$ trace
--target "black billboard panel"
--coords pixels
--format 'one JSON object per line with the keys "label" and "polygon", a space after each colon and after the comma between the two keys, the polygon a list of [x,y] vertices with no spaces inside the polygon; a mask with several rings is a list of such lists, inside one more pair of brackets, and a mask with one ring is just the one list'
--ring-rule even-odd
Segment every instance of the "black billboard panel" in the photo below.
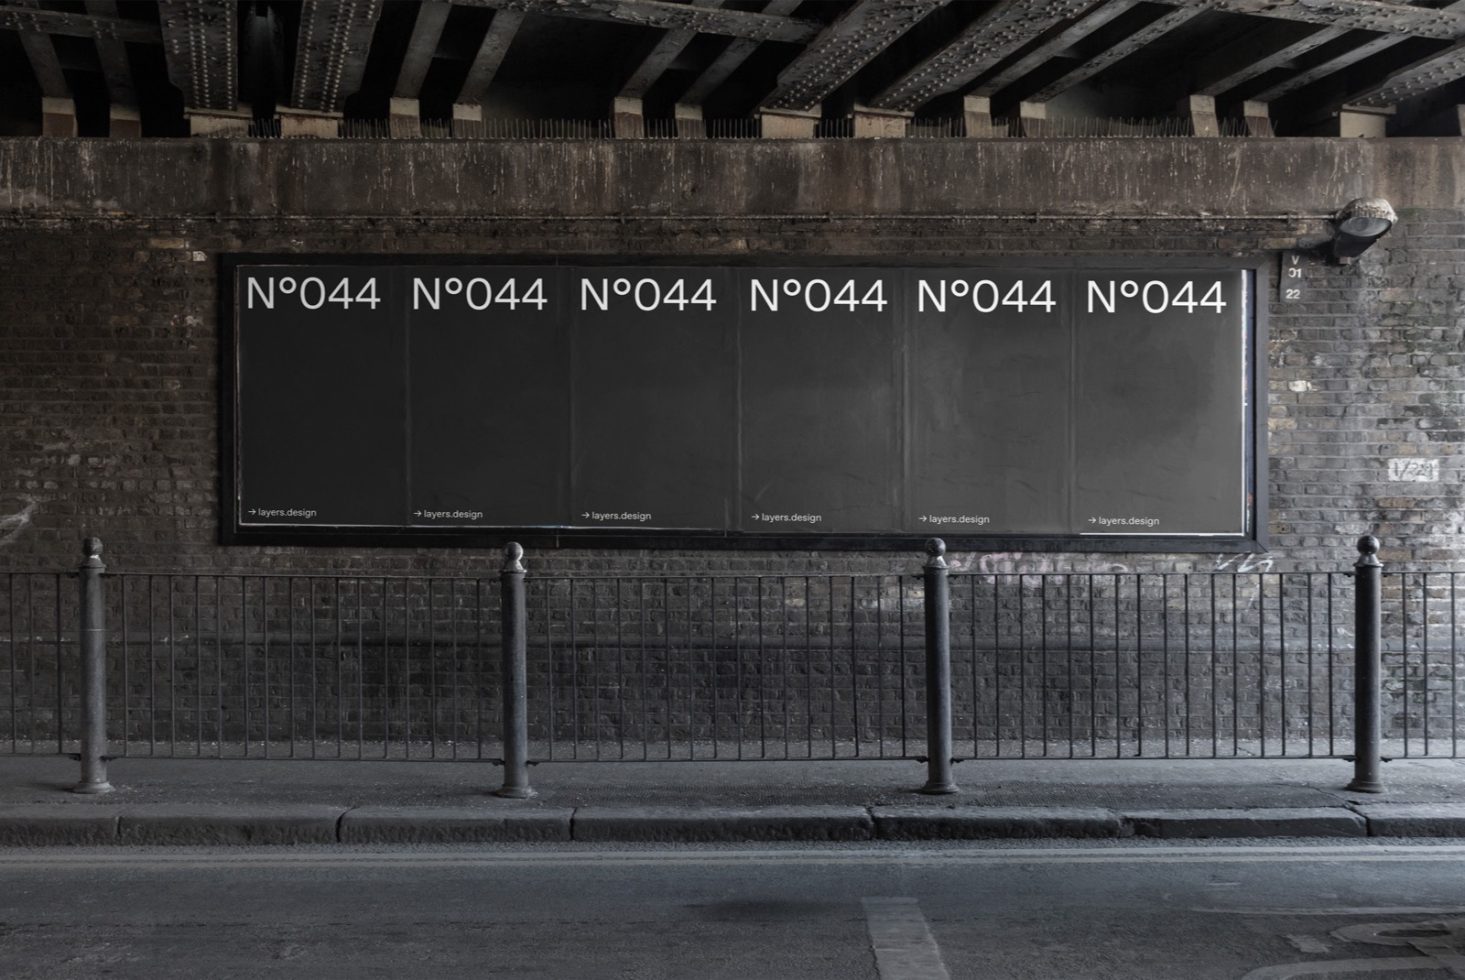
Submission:
{"label": "black billboard panel", "polygon": [[1107,535],[1238,535],[1246,529],[1245,432],[1246,330],[1249,302],[1245,272],[1220,270],[1209,273],[1137,273],[1131,271],[1080,273],[1075,285],[1076,390],[1073,522],[1076,533]]}
{"label": "black billboard panel", "polygon": [[1256,526],[1256,336],[1253,272],[1235,269],[908,267],[749,267],[464,261],[439,258],[370,262],[280,258],[226,260],[225,314],[234,329],[224,370],[234,381],[225,408],[230,540],[268,540],[271,532],[298,528],[308,541],[358,528],[465,542],[477,531],[543,532],[555,541],[650,540],[843,541],[858,546],[937,535],[957,539],[1187,538],[1245,544]]}
{"label": "black billboard panel", "polygon": [[317,266],[258,266],[241,269],[235,284],[237,405],[242,424],[237,442],[238,518],[240,525],[400,526],[406,521],[406,475],[402,463],[406,437],[404,324],[394,278],[379,269],[321,264]]}
{"label": "black billboard panel", "polygon": [[403,270],[410,385],[410,523],[421,526],[552,526],[572,523],[568,503],[570,377],[563,367],[568,361],[567,327],[551,300],[558,295],[561,270],[512,266],[422,266]]}
{"label": "black billboard panel", "polygon": [[572,327],[571,522],[586,527],[706,529],[728,527],[734,478],[735,358],[736,306],[731,297],[731,276],[727,270],[702,268],[604,268],[568,272],[565,298]]}
{"label": "black billboard panel", "polygon": [[754,269],[741,276],[740,387],[741,529],[759,532],[887,532],[899,530],[902,485],[901,428],[900,281],[885,270],[847,269]]}
{"label": "black billboard panel", "polygon": [[910,506],[905,528],[916,533],[1052,534],[1067,532],[1072,367],[1070,349],[1071,321],[1064,312],[1071,276],[1051,270],[1030,271],[934,269],[907,272],[911,359],[910,410]]}

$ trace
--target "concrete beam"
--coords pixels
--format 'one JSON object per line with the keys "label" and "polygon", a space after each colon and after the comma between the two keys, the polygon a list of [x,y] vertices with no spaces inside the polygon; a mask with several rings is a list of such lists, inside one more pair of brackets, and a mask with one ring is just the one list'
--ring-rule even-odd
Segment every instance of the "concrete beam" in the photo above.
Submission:
{"label": "concrete beam", "polygon": [[1179,108],[1182,115],[1188,119],[1192,136],[1201,137],[1219,137],[1220,132],[1219,122],[1216,111],[1216,103],[1214,97],[1203,95],[1191,95],[1181,101]]}
{"label": "concrete beam", "polygon": [[855,138],[902,138],[906,136],[907,126],[914,114],[910,112],[877,109],[857,104],[853,108],[853,134]]}
{"label": "concrete beam", "polygon": [[971,138],[989,138],[1007,135],[1005,128],[999,130],[992,117],[990,97],[972,95],[963,97],[963,131],[965,136]]}
{"label": "concrete beam", "polygon": [[292,109],[323,113],[338,113],[347,98],[359,88],[376,23],[384,0],[304,0],[297,39],[294,75],[291,92]]}
{"label": "concrete beam", "polygon": [[493,18],[455,101],[464,104],[476,104],[481,103],[522,22],[524,14],[511,10],[499,10],[494,13]]}
{"label": "concrete beam", "polygon": [[425,0],[419,8],[393,93],[396,98],[416,100],[436,50],[451,7],[449,3],[436,0]]}
{"label": "concrete beam", "polygon": [[636,98],[616,97],[613,101],[611,114],[613,135],[617,138],[638,139],[644,138],[646,133],[642,99]]}
{"label": "concrete beam", "polygon": [[42,114],[42,135],[49,137],[74,137],[78,135],[75,103],[69,96],[63,97],[44,96],[41,100]]}
{"label": "concrete beam", "polygon": [[1000,0],[983,17],[968,27],[947,46],[909,70],[869,102],[875,107],[908,110],[914,110],[939,95],[958,89],[997,65],[1000,61],[1063,21],[1079,15],[1092,4],[1092,0]]}
{"label": "concrete beam", "polygon": [[594,20],[671,30],[687,30],[702,34],[712,34],[752,40],[806,43],[815,38],[821,30],[820,23],[761,12],[749,12],[732,9],[702,8],[666,0],[524,0],[453,0],[460,5],[486,7],[497,10]]}
{"label": "concrete beam", "polygon": [[452,109],[451,130],[453,136],[482,136],[484,132],[483,113],[482,106],[477,104],[453,104]]}
{"label": "concrete beam", "polygon": [[200,109],[233,112],[238,98],[238,35],[235,4],[226,0],[191,0],[191,2],[159,4],[159,9],[169,81],[183,93],[185,110]]}
{"label": "concrete beam", "polygon": [[1242,119],[1248,136],[1259,137],[1271,137],[1275,136],[1274,126],[1271,120],[1268,103],[1252,100],[1242,102]]}
{"label": "concrete beam", "polygon": [[344,114],[337,112],[322,112],[293,108],[280,107],[278,111],[282,137],[304,137],[320,139],[336,139],[340,134],[340,127]]}
{"label": "concrete beam", "polygon": [[109,107],[109,129],[108,134],[110,138],[131,139],[141,138],[143,134],[140,113],[136,107],[118,105],[114,104]]}
{"label": "concrete beam", "polygon": [[760,134],[765,139],[813,139],[816,127],[821,117],[819,112],[802,112],[782,110],[764,109],[759,112]]}
{"label": "concrete beam", "polygon": [[771,230],[791,215],[858,222],[872,253],[881,246],[868,238],[869,218],[934,226],[957,218],[1030,220],[1037,216],[1100,220],[1193,219],[1214,224],[1229,218],[1274,222],[1279,236],[1313,220],[1319,227],[1344,201],[1363,196],[1384,196],[1398,209],[1465,210],[1465,140],[1396,137],[1385,140],[1304,139],[988,140],[735,140],[713,143],[672,140],[596,141],[552,140],[221,140],[205,149],[188,140],[0,140],[0,220],[19,222],[80,218],[153,220],[261,216],[356,223],[367,217],[432,218],[661,222],[690,234],[707,222],[745,222]]}
{"label": "concrete beam", "polygon": [[707,134],[706,122],[700,105],[687,105],[679,103],[674,106],[674,119],[677,138],[704,138]]}
{"label": "concrete beam", "polygon": [[394,97],[389,100],[388,129],[392,138],[416,138],[422,135],[419,100],[412,98],[402,98]]}
{"label": "concrete beam", "polygon": [[912,27],[949,0],[859,0],[826,29],[779,74],[774,90],[763,99],[760,107],[775,110],[811,111],[819,107],[823,99]]}
{"label": "concrete beam", "polygon": [[1018,110],[1019,135],[1023,137],[1042,137],[1048,135],[1049,129],[1047,109],[1046,103],[1024,101],[1019,103]]}
{"label": "concrete beam", "polygon": [[253,116],[249,106],[240,104],[228,110],[218,109],[185,109],[185,118],[189,125],[191,135],[203,137],[247,137]]}
{"label": "concrete beam", "polygon": [[1370,110],[1364,107],[1343,106],[1336,115],[1336,135],[1343,138],[1383,138],[1387,136],[1387,123],[1393,109],[1383,112]]}
{"label": "concrete beam", "polygon": [[[678,101],[680,105],[701,106],[712,93],[727,80],[735,70],[743,64],[761,44],[760,40],[738,39],[730,43],[686,90]],[[783,16],[792,13],[803,0],[771,0],[761,12],[767,15]]]}

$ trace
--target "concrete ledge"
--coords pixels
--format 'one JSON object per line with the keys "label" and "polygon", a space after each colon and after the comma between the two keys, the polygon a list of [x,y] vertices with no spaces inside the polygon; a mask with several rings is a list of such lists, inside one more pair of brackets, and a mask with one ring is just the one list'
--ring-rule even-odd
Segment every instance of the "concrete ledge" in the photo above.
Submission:
{"label": "concrete ledge", "polygon": [[341,820],[339,840],[344,843],[463,843],[484,842],[567,841],[571,839],[571,819],[574,812],[571,808],[553,808],[514,810],[486,805],[480,808],[468,807],[443,808],[425,807],[361,807],[348,811]]}
{"label": "concrete ledge", "polygon": [[1465,805],[1449,804],[1380,804],[1358,804],[1353,809],[1367,820],[1369,835],[1381,837],[1407,836],[1456,837],[1465,836]]}
{"label": "concrete ledge", "polygon": [[954,807],[886,806],[871,809],[879,839],[896,840],[1072,837],[1096,838],[1126,836],[1126,826],[1117,813],[1100,808],[1036,807],[995,807],[960,806]]}
{"label": "concrete ledge", "polygon": [[1275,808],[1196,809],[1125,811],[1121,815],[1138,836],[1167,838],[1360,837],[1368,835],[1367,822],[1355,812],[1339,807],[1294,808],[1279,807]]}
{"label": "concrete ledge", "polygon": [[635,807],[581,807],[574,812],[572,835],[576,841],[852,841],[873,839],[874,827],[870,814],[864,807],[836,806],[780,806],[749,808]]}
{"label": "concrete ledge", "polygon": [[85,805],[39,804],[0,807],[0,846],[32,846],[116,843],[118,832],[118,812]]}
{"label": "concrete ledge", "polygon": [[125,844],[280,844],[333,843],[337,841],[337,825],[347,809],[333,806],[289,806],[262,808],[159,804],[126,808],[120,815],[118,841]]}

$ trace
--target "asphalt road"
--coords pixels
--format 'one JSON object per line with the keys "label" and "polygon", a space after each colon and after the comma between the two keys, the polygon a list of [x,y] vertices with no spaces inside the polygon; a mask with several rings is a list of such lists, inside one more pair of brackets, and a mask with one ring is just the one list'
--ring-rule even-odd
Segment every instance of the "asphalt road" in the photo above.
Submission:
{"label": "asphalt road", "polygon": [[1154,978],[1465,977],[1465,846],[1456,844],[1314,843],[1171,846],[1155,844],[657,848],[213,849],[0,851],[0,978],[210,977],[738,978],[742,980],[941,980],[945,978]]}

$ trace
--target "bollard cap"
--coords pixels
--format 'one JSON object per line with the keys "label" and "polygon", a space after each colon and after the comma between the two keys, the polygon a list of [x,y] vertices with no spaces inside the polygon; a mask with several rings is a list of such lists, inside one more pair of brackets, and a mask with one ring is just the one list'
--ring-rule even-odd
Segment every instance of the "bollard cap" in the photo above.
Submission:
{"label": "bollard cap", "polygon": [[104,566],[101,556],[103,546],[100,538],[95,536],[88,536],[83,539],[82,548],[84,559],[82,567],[87,568],[100,568]]}
{"label": "bollard cap", "polygon": [[947,568],[944,558],[946,547],[944,540],[937,538],[932,538],[927,540],[925,547],[928,557],[926,568]]}
{"label": "bollard cap", "polygon": [[1358,539],[1357,546],[1360,556],[1355,565],[1360,566],[1377,566],[1381,564],[1377,556],[1380,547],[1380,543],[1377,538],[1371,535],[1364,535]]}
{"label": "bollard cap", "polygon": [[508,573],[521,573],[525,570],[521,560],[524,554],[524,548],[517,542],[510,542],[505,546],[504,553],[505,560],[502,571]]}

